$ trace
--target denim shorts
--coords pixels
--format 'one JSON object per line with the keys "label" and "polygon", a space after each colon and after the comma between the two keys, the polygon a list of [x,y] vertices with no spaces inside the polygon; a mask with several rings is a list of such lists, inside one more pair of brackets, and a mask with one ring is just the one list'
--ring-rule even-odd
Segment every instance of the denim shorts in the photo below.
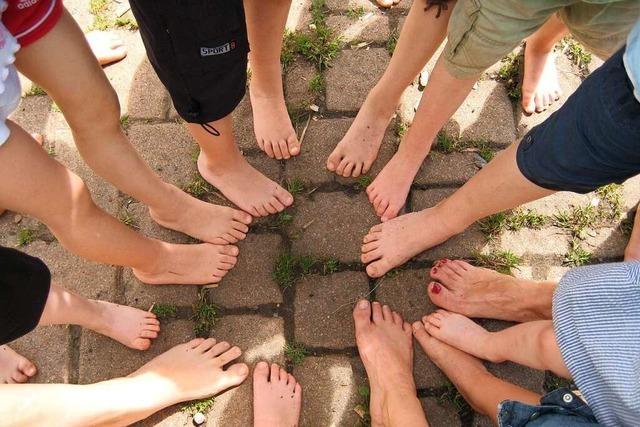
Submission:
{"label": "denim shorts", "polygon": [[498,414],[498,427],[573,427],[600,426],[588,405],[579,397],[567,388],[562,388],[549,393],[541,398],[541,405],[534,406],[511,400],[504,401],[499,405]]}
{"label": "denim shorts", "polygon": [[623,64],[624,46],[586,79],[568,99],[562,107],[541,124],[531,129],[518,145],[516,160],[519,170],[528,180],[541,187],[556,191],[570,191],[578,193],[587,193],[610,183],[620,183],[640,173],[640,102],[634,97],[634,89]]}

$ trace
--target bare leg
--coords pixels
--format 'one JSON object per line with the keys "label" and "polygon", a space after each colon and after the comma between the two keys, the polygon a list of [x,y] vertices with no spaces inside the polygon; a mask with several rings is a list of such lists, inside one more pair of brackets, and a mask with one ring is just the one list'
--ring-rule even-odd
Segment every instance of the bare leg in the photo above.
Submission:
{"label": "bare leg", "polygon": [[249,57],[252,73],[250,85],[250,93],[254,122],[254,129],[258,145],[270,158],[287,159],[300,153],[300,145],[293,127],[285,105],[280,58],[283,35],[291,0],[273,0],[266,3],[260,0],[244,0],[244,6],[246,15],[248,35],[251,50]]}
{"label": "bare leg", "polygon": [[640,260],[640,216],[637,209],[634,219],[634,223],[632,233],[629,241],[625,250],[624,259],[625,261],[636,260]]}
{"label": "bare leg", "polygon": [[353,313],[358,350],[366,370],[371,388],[370,409],[372,426],[427,426],[423,409],[416,395],[416,389],[413,377],[413,348],[411,336],[411,326],[403,321],[402,317],[387,306],[382,306],[377,302],[371,304],[366,300],[362,300],[357,303]]}
{"label": "bare leg", "polygon": [[[363,263],[371,263],[367,267],[367,273],[372,277],[380,277],[393,268],[401,265],[416,255],[447,240],[454,235],[460,233],[476,221],[484,217],[554,193],[554,192],[537,186],[526,179],[519,170],[516,161],[516,151],[519,144],[512,144],[452,195],[434,207],[418,212],[403,215],[390,221],[374,226],[364,238],[361,259]],[[437,101],[433,105],[440,105]]]}
{"label": "bare leg", "polygon": [[262,360],[256,365],[253,378],[254,412],[254,427],[297,427],[299,423],[302,395],[302,388],[293,376],[276,364],[270,365]]}
{"label": "bare leg", "polygon": [[34,140],[20,127],[8,120],[7,124],[11,132],[10,138],[0,149],[0,206],[35,217],[46,224],[67,249],[85,258],[98,262],[132,267],[134,273],[141,281],[154,284],[165,283],[200,284],[219,282],[229,269],[235,265],[238,248],[230,245],[223,246],[210,244],[190,245],[175,245],[144,237],[105,213],[95,205],[83,181],[77,176],[46,154]]}
{"label": "bare leg", "polygon": [[462,315],[442,310],[438,310],[428,316],[424,316],[422,320],[429,335],[476,357],[498,363],[510,361],[538,370],[549,370],[562,377],[570,379],[571,376],[564,362],[557,343],[551,320],[545,320],[522,323],[497,332],[490,332],[470,319]]}
{"label": "bare leg", "polygon": [[123,191],[148,205],[152,217],[163,226],[183,232],[201,240],[220,244],[233,243],[245,237],[251,219],[249,215],[226,207],[212,205],[191,197],[174,186],[163,182],[140,157],[128,141],[120,126],[120,111],[116,94],[91,52],[84,36],[71,16],[65,11],[59,23],[43,38],[19,51],[16,64],[21,72],[45,89],[61,109],[74,134],[75,141],[82,156],[93,170]]}
{"label": "bare leg", "polygon": [[233,364],[226,369],[222,367],[241,356],[241,351],[225,342],[217,343],[212,339],[198,339],[179,345],[157,357],[129,376],[88,385],[58,384],[36,384],[0,385],[0,399],[3,403],[0,409],[0,417],[9,425],[39,425],[44,420],[54,420],[61,425],[70,426],[105,425],[125,426],[141,420],[166,407],[180,402],[209,397],[242,383],[248,374],[248,367],[244,364]]}
{"label": "bare leg", "polygon": [[210,183],[217,188],[230,200],[243,210],[254,216],[265,216],[282,211],[293,203],[293,196],[276,183],[259,172],[248,163],[235,144],[232,126],[232,117],[229,115],[223,119],[210,123],[221,135],[215,137],[203,129],[201,125],[190,123],[187,126],[201,148],[197,163],[200,174]]}
{"label": "bare leg", "polygon": [[497,424],[497,417],[498,405],[505,400],[515,400],[526,404],[535,405],[540,404],[540,395],[499,379],[489,373],[481,362],[476,358],[444,343],[429,335],[422,322],[414,322],[413,327],[414,335],[428,357],[443,371],[474,410],[488,416]]}
{"label": "bare leg", "polygon": [[526,40],[525,57],[524,64],[525,68],[522,89],[522,99],[521,104],[524,111],[529,114],[542,111],[558,99],[562,94],[559,84],[555,63],[554,46],[568,31],[563,22],[554,14],[549,18],[545,24]]}
{"label": "bare leg", "polygon": [[[357,177],[363,173],[367,173],[376,159],[386,129],[397,107],[403,92],[433,55],[445,37],[450,14],[456,2],[450,2],[447,10],[443,10],[441,16],[437,18],[438,8],[434,7],[425,12],[425,2],[414,2],[404,25],[392,58],[382,78],[369,93],[353,124],[327,160],[327,168],[339,175]],[[377,209],[380,204],[374,204],[374,198],[369,198]]]}
{"label": "bare leg", "polygon": [[432,282],[427,286],[428,296],[435,305],[466,316],[476,318],[487,318],[521,322],[550,319],[552,315],[552,297],[558,283],[550,281],[536,281],[520,279],[484,268],[475,267],[464,261],[444,259],[438,262],[430,271],[430,276],[438,282]]}

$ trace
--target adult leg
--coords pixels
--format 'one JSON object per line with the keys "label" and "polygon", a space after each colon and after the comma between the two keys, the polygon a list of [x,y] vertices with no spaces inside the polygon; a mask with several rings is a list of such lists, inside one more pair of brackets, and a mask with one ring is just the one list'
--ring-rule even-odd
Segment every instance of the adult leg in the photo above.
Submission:
{"label": "adult leg", "polygon": [[176,187],[163,182],[138,155],[127,139],[120,125],[120,110],[116,94],[91,52],[83,34],[69,13],[65,10],[60,20],[48,34],[18,52],[16,66],[24,74],[46,90],[63,112],[73,132],[75,141],[82,156],[93,170],[124,192],[149,205],[151,215],[159,224],[185,233],[202,240],[220,244],[235,242],[245,237],[250,221],[249,215],[226,207],[212,205],[191,197]]}
{"label": "adult leg", "polygon": [[270,158],[287,159],[300,153],[300,146],[285,105],[280,57],[283,35],[291,0],[273,0],[266,4],[260,0],[244,0],[248,36],[251,49],[249,59],[252,72],[250,86],[250,95],[253,113],[255,135],[259,146]]}
{"label": "adult leg", "polygon": [[270,365],[262,360],[255,366],[253,378],[253,391],[254,427],[293,426],[298,426],[300,417],[302,394],[302,388],[293,376],[276,364]]}
{"label": "adult leg", "polygon": [[128,425],[143,419],[164,408],[180,402],[209,397],[242,383],[248,374],[248,368],[245,364],[237,363],[222,369],[241,355],[241,351],[225,342],[218,343],[211,339],[197,339],[177,346],[159,356],[128,376],[88,385],[60,384],[36,384],[0,385],[0,398],[3,403],[0,407],[0,417],[9,425],[37,425],[48,419],[66,426],[106,425]]}
{"label": "adult leg", "polygon": [[[451,1],[447,8],[440,11],[438,7],[432,7],[426,10],[424,2],[414,2],[403,27],[391,60],[381,79],[369,93],[354,122],[327,160],[327,168],[339,175],[356,177],[369,171],[376,158],[387,127],[400,101],[401,95],[432,56],[444,39],[451,11],[456,1]],[[370,193],[370,199],[376,209],[380,206],[375,202]]]}
{"label": "adult leg", "polygon": [[230,245],[223,246],[210,244],[190,245],[175,245],[144,237],[107,214],[95,205],[87,188],[81,179],[45,153],[29,135],[13,122],[7,121],[11,134],[10,138],[0,149],[0,206],[35,217],[47,225],[66,248],[80,256],[98,262],[132,267],[134,273],[141,281],[154,284],[165,283],[202,284],[218,282],[235,263],[238,249]]}

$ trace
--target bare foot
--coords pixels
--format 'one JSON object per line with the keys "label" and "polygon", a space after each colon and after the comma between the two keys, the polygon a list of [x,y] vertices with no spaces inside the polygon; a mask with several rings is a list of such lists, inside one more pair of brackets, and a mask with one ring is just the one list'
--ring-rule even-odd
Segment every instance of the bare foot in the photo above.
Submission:
{"label": "bare foot", "polygon": [[234,209],[205,202],[189,195],[177,188],[172,186],[175,203],[168,205],[171,210],[162,212],[158,210],[149,209],[150,216],[159,224],[167,228],[179,231],[202,241],[217,244],[235,243],[245,238],[252,220],[251,216],[245,212]]}
{"label": "bare foot", "polygon": [[302,389],[293,376],[277,365],[273,363],[270,368],[268,363],[261,361],[256,365],[253,376],[254,414],[254,427],[294,427],[299,425],[301,407]]}
{"label": "bare foot", "polygon": [[111,338],[130,348],[141,350],[145,350],[149,348],[151,344],[151,340],[156,338],[160,329],[160,323],[157,319],[155,314],[135,308],[112,303],[104,301],[92,300],[91,302],[96,305],[97,309],[100,314],[99,318],[95,319],[95,326],[90,327],[94,331]]}
{"label": "bare foot", "polygon": [[357,346],[367,374],[371,388],[370,409],[372,425],[389,425],[385,407],[385,401],[389,393],[406,393],[410,396],[416,394],[416,389],[413,377],[413,348],[411,326],[397,313],[377,302],[370,303],[364,299],[357,303],[353,313]]}
{"label": "bare foot", "polygon": [[27,359],[16,352],[6,345],[2,345],[0,348],[0,384],[25,383],[38,372],[35,365]]}
{"label": "bare foot", "polygon": [[421,162],[417,162],[415,158],[411,159],[402,154],[397,152],[369,186],[366,190],[369,200],[372,204],[376,213],[383,222],[395,218],[404,205],[412,183],[420,166]]}
{"label": "bare foot", "polygon": [[546,110],[552,104],[559,99],[562,94],[558,80],[557,72],[555,62],[555,55],[553,51],[539,51],[527,44],[525,50],[524,73],[522,89],[522,99],[521,104],[524,111],[529,114]]}
{"label": "bare foot", "polygon": [[373,226],[363,240],[361,260],[364,264],[369,264],[366,269],[369,276],[375,278],[380,277],[392,269],[403,264],[416,255],[447,240],[458,233],[449,229],[440,218],[435,207],[423,211],[406,214],[384,223]]}
{"label": "bare foot", "polygon": [[119,61],[127,55],[127,51],[122,39],[112,32],[100,31],[92,31],[85,34],[88,43],[93,53],[96,57],[100,65],[105,65]]}
{"label": "bare foot", "polygon": [[327,169],[345,177],[357,177],[368,172],[376,159],[393,111],[389,112],[382,110],[375,100],[375,95],[370,93],[346,134],[338,144],[327,160]]}
{"label": "bare foot", "polygon": [[640,260],[640,216],[636,210],[633,228],[631,236],[629,241],[625,249],[624,258],[625,261]]}
{"label": "bare foot", "polygon": [[198,158],[198,169],[203,178],[219,190],[230,200],[241,209],[250,214],[257,217],[266,216],[280,212],[293,203],[293,196],[279,185],[262,174],[254,168],[238,153],[237,160],[230,164],[223,170],[210,167],[205,156],[202,152]]}
{"label": "bare foot", "polygon": [[434,304],[445,309],[462,314],[469,317],[482,318],[488,318],[521,322],[546,319],[551,319],[551,310],[552,296],[555,289],[555,283],[549,282],[541,282],[519,279],[484,268],[475,267],[466,262],[457,260],[441,260],[430,271],[431,277],[440,283],[431,282],[427,288],[429,297]]}
{"label": "bare foot", "polygon": [[395,5],[396,5],[401,1],[399,0],[376,0],[377,5],[383,8],[389,8]]}
{"label": "bare foot", "polygon": [[219,283],[229,270],[235,266],[239,251],[237,247],[230,245],[218,245],[208,244],[180,245],[161,242],[165,255],[155,260],[155,266],[147,271],[140,269],[132,269],[134,275],[141,281],[148,284],[175,284],[202,285]]}
{"label": "bare foot", "polygon": [[300,145],[287,110],[283,96],[259,96],[251,87],[250,94],[253,115],[255,136],[259,146],[269,157],[279,159],[287,159],[300,153]]}

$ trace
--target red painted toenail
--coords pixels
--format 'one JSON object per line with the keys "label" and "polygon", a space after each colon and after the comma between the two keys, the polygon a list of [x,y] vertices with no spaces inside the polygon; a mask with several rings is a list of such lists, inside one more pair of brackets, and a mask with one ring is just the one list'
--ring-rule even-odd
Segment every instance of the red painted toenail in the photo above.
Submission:
{"label": "red painted toenail", "polygon": [[432,287],[432,293],[437,294],[439,294],[440,293],[442,289],[439,283],[434,283]]}
{"label": "red painted toenail", "polygon": [[448,262],[448,259],[445,259],[441,261],[443,265],[444,264]]}

